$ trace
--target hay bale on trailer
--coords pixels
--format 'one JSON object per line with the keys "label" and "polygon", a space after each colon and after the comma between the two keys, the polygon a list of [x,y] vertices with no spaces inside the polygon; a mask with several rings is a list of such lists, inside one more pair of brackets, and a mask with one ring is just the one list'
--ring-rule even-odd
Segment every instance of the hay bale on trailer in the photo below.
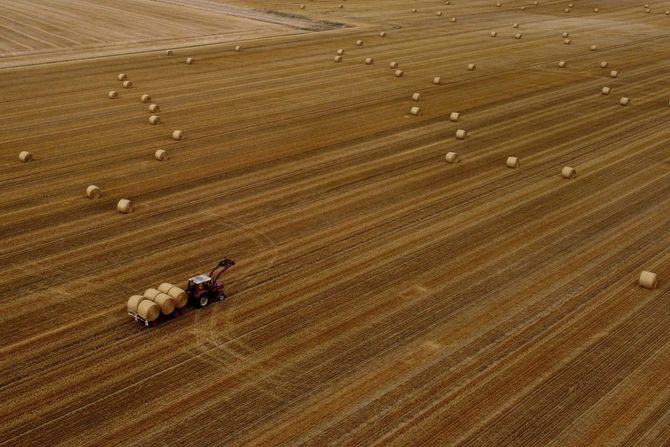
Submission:
{"label": "hay bale on trailer", "polygon": [[162,314],[167,315],[171,314],[174,310],[176,306],[174,300],[171,296],[159,291],[159,290],[153,288],[149,288],[144,292],[144,296],[158,305]]}
{"label": "hay bale on trailer", "polygon": [[176,308],[182,308],[187,304],[188,300],[188,296],[186,292],[182,289],[172,284],[168,283],[161,283],[158,288],[159,291],[168,295],[173,298]]}

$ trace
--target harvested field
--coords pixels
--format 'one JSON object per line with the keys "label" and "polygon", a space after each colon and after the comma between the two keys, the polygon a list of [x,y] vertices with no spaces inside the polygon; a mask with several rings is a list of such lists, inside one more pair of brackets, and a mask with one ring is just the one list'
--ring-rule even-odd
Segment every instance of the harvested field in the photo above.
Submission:
{"label": "harvested field", "polygon": [[[276,0],[118,1],[7,1],[0,22],[0,129],[0,341],[0,446],[107,445],[206,446],[259,445],[658,446],[670,444],[670,133],[669,3],[652,1],[650,14],[636,1],[575,0],[568,14],[565,2],[490,1],[366,0],[295,2]],[[183,288],[188,277],[207,272],[225,256],[238,262],[225,276],[228,298],[144,330],[126,314],[126,299],[167,282]],[[150,126],[143,93],[160,105],[160,124]],[[643,269],[659,276],[654,290],[637,285]],[[132,200],[132,213],[117,212],[119,199]],[[90,184],[102,191],[95,201],[83,194]],[[124,90],[117,74],[126,73],[134,88]],[[567,165],[579,174],[568,181],[560,173]],[[516,170],[505,166],[509,155],[521,160]],[[22,150],[33,155],[29,164],[17,159]],[[458,153],[458,164],[444,161],[448,152]],[[395,78],[391,63],[397,61],[404,75]],[[157,149],[169,152],[167,160],[156,162]],[[344,49],[341,63],[332,62],[338,48]],[[467,138],[456,139],[456,129],[467,129]],[[172,139],[174,129],[183,129],[183,139]]]}

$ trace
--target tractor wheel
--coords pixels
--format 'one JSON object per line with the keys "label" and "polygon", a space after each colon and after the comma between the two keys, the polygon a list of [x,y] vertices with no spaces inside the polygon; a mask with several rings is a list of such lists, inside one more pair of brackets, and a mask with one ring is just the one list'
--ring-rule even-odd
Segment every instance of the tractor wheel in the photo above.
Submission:
{"label": "tractor wheel", "polygon": [[225,293],[224,292],[220,292],[217,297],[219,301],[223,301],[226,297]]}
{"label": "tractor wheel", "polygon": [[209,302],[209,298],[207,294],[204,294],[200,296],[197,302],[198,306],[202,308],[206,306],[207,306],[208,302]]}

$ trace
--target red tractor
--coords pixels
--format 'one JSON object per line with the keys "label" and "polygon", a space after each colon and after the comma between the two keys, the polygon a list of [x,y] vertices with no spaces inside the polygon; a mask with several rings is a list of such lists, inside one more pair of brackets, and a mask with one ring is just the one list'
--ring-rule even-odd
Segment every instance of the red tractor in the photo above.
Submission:
{"label": "red tractor", "polygon": [[217,299],[220,301],[224,300],[226,296],[223,289],[225,285],[219,279],[224,272],[236,264],[234,261],[229,259],[224,259],[207,275],[203,274],[195,276],[189,279],[186,290],[189,298],[197,307],[206,307],[210,300]]}

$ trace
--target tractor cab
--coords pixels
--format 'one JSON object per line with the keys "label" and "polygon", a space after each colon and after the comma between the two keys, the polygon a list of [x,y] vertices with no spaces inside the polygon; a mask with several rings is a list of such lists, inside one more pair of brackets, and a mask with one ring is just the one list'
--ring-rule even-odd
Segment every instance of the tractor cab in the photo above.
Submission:
{"label": "tractor cab", "polygon": [[212,287],[212,280],[210,276],[203,274],[192,277],[189,280],[187,288],[199,288],[199,289]]}
{"label": "tractor cab", "polygon": [[229,259],[224,259],[211,271],[209,275],[205,274],[201,274],[190,278],[187,285],[186,291],[189,297],[197,306],[202,307],[206,306],[211,299],[215,299],[222,300],[226,298],[223,288],[224,284],[218,279],[226,270],[235,265],[235,262]]}

